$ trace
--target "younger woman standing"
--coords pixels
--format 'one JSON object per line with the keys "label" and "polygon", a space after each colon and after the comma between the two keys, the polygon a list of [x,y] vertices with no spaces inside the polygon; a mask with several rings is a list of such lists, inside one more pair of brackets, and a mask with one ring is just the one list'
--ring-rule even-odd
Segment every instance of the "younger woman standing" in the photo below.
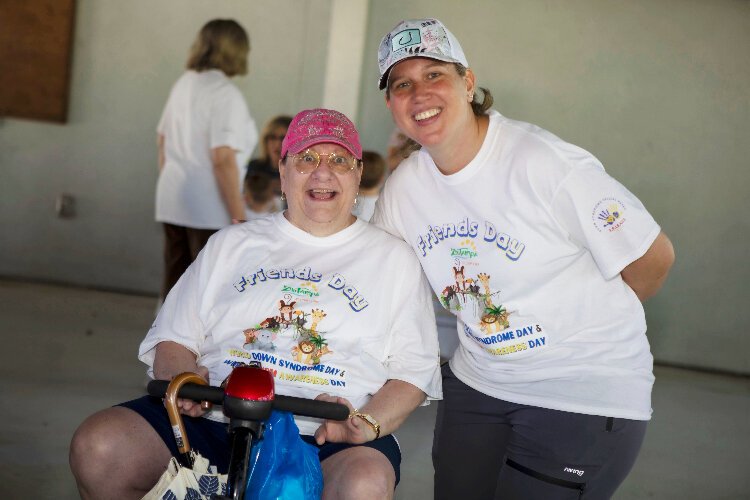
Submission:
{"label": "younger woman standing", "polygon": [[475,76],[457,39],[436,19],[404,20],[382,39],[379,50],[380,83],[396,126],[422,147],[392,172],[379,199],[373,222],[410,243],[442,305],[456,315],[460,345],[443,371],[444,399],[439,406],[434,439],[435,497],[441,499],[526,499],[609,498],[630,471],[641,445],[651,412],[652,364],[641,301],[657,293],[674,259],[671,243],[638,199],[606,173],[596,157],[534,125],[506,118],[491,108],[492,96],[482,88],[483,101],[477,100]]}

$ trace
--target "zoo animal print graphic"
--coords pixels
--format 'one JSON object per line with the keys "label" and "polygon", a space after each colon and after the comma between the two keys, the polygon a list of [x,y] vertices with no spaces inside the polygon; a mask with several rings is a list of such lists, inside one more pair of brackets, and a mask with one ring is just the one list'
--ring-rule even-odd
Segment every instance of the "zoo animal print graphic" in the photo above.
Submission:
{"label": "zoo animal print graphic", "polygon": [[464,277],[464,266],[454,266],[453,272],[456,283],[446,286],[441,295],[441,304],[450,311],[461,311],[468,300],[474,301],[481,311],[480,328],[485,335],[495,333],[510,327],[509,317],[510,315],[502,304],[494,305],[492,297],[500,292],[492,292],[490,285],[490,275],[483,273],[477,274],[477,280],[482,286],[482,292],[474,279]]}
{"label": "zoo animal print graphic", "polygon": [[288,305],[282,300],[280,300],[279,313],[280,322],[286,325],[288,325],[292,322],[293,308],[297,301],[291,301]]}
{"label": "zoo animal print graphic", "polygon": [[245,338],[244,348],[272,351],[277,348],[273,342],[279,335],[284,335],[291,330],[292,338],[298,342],[291,349],[292,358],[297,362],[309,365],[319,365],[322,356],[332,353],[322,332],[318,330],[319,325],[327,315],[324,310],[315,308],[308,313],[294,308],[296,301],[279,300],[279,314],[265,319],[253,327],[243,331]]}
{"label": "zoo animal print graphic", "polygon": [[494,333],[510,327],[508,319],[509,314],[502,305],[495,306],[492,301],[492,294],[489,283],[490,279],[489,275],[485,273],[479,273],[477,277],[482,284],[484,291],[484,304],[485,306],[484,313],[481,318],[481,322],[480,327],[483,333],[488,334]]}
{"label": "zoo animal print graphic", "polygon": [[466,282],[464,272],[464,266],[459,267],[453,267],[454,276],[455,280],[456,291],[466,291]]}

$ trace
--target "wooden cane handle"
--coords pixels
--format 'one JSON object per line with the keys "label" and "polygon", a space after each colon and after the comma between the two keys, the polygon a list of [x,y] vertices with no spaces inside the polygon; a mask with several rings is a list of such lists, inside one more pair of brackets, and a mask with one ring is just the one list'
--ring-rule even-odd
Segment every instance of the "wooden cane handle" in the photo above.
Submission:
{"label": "wooden cane handle", "polygon": [[187,383],[194,383],[202,385],[208,385],[205,379],[195,373],[190,372],[186,372],[175,376],[168,386],[165,395],[165,404],[178,449],[183,454],[187,454],[191,449],[179,409],[177,405],[178,393],[181,387]]}

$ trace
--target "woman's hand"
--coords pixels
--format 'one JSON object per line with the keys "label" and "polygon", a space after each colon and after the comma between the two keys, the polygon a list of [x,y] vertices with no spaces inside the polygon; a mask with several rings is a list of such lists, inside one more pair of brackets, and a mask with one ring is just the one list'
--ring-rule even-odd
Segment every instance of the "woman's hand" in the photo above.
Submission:
{"label": "woman's hand", "polygon": [[[350,418],[343,421],[326,420],[316,431],[314,436],[317,444],[321,445],[327,442],[335,442],[355,444],[360,444],[371,441],[375,439],[375,433],[372,428],[359,418]],[[322,394],[315,398],[317,400],[342,404],[349,408],[350,412],[354,411],[354,407],[347,399],[326,394]]]}
{"label": "woman's hand", "polygon": [[[177,406],[181,414],[193,417],[201,417],[207,410],[202,407],[201,403],[188,399],[177,398]],[[209,371],[207,367],[203,366],[197,366],[194,372],[208,382],[209,382]]]}
{"label": "woman's hand", "polygon": [[[156,349],[153,367],[154,378],[162,380],[171,380],[180,373],[189,372],[195,373],[204,379],[207,383],[210,382],[208,368],[197,364],[197,358],[195,354],[182,345],[171,341],[163,341],[156,345]],[[187,399],[177,399],[177,405],[181,414],[195,417],[200,416],[208,410],[202,409],[200,403]]]}

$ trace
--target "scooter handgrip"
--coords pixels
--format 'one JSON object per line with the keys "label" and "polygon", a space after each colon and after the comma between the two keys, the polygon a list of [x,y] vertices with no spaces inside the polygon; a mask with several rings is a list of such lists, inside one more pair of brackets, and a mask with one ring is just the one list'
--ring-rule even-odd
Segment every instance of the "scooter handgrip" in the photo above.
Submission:
{"label": "scooter handgrip", "polygon": [[[341,404],[277,394],[273,402],[273,407],[278,410],[290,412],[297,415],[341,421],[348,419],[349,410],[346,406]],[[224,403],[224,391],[221,387],[207,386],[191,383],[187,383],[179,390],[178,397],[189,399],[197,401],[207,401],[220,405]],[[152,396],[160,398],[164,397],[169,381],[161,380],[151,380],[147,386],[147,392]]]}
{"label": "scooter handgrip", "polygon": [[[179,398],[191,399],[195,401],[208,401],[212,403],[222,405],[224,397],[224,391],[221,387],[208,386],[192,383],[186,383],[178,392]],[[160,380],[151,380],[147,386],[147,390],[150,395],[156,397],[163,398],[170,381]]]}
{"label": "scooter handgrip", "polygon": [[342,421],[347,419],[349,415],[349,410],[345,405],[329,402],[276,394],[273,404],[273,408],[277,410],[286,411],[290,412],[296,415]]}

